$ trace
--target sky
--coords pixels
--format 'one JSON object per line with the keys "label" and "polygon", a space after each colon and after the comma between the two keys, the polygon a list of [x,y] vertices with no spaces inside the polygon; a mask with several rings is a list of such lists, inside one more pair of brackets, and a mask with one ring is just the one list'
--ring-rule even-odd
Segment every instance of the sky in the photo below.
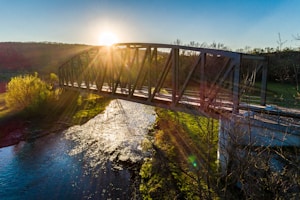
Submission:
{"label": "sky", "polygon": [[68,0],[0,0],[0,42],[51,42],[74,43],[98,45],[101,33],[109,31],[115,34],[120,42],[139,42],[172,44],[178,39],[185,45],[192,41],[210,44],[214,42],[223,44],[232,49],[244,48],[246,46],[253,48],[278,47],[279,35],[285,47],[300,47],[300,41],[296,41],[293,36],[300,35],[300,0],[192,0]]}

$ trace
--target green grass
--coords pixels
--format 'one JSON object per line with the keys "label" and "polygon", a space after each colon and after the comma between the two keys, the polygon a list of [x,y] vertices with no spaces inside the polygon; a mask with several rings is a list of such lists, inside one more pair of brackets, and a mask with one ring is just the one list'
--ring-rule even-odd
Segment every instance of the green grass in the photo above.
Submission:
{"label": "green grass", "polygon": [[267,85],[268,90],[271,94],[272,93],[282,94],[288,97],[291,97],[297,93],[296,87],[294,85],[290,84],[282,83],[272,82],[268,82]]}
{"label": "green grass", "polygon": [[176,112],[164,110],[165,111],[159,111],[161,116],[169,119],[174,121],[174,123],[177,123],[181,125],[184,130],[188,135],[191,138],[198,144],[196,145],[201,145],[204,143],[201,143],[206,135],[209,131],[213,132],[215,136],[214,141],[217,141],[218,125],[218,120],[215,120],[200,116],[197,116],[181,112]]}
{"label": "green grass", "polygon": [[51,113],[42,113],[42,116],[38,119],[41,119],[40,123],[46,125],[50,122],[55,125],[55,123],[62,123],[67,124],[70,126],[75,125],[82,124],[86,122],[100,113],[104,111],[106,107],[109,103],[111,99],[102,97],[98,95],[85,93],[81,93],[72,91],[64,91],[59,95],[59,99],[55,102],[51,102]]}
{"label": "green grass", "polygon": [[268,82],[267,85],[267,104],[274,105],[276,105],[289,108],[300,108],[300,95],[297,91],[295,85],[286,83],[272,82]]}
{"label": "green grass", "polygon": [[211,176],[216,172],[217,166],[216,161],[217,157],[218,125],[218,121],[204,117],[196,116],[180,112],[175,112],[164,109],[156,109],[158,117],[157,125],[158,129],[155,134],[155,153],[153,157],[145,162],[142,166],[140,172],[142,179],[140,186],[140,191],[145,199],[166,199],[175,198],[179,192],[183,199],[201,199],[203,194],[208,195],[209,191],[214,198],[218,197],[212,190],[208,188],[207,180],[199,177],[204,177],[210,170]]}
{"label": "green grass", "polygon": [[94,117],[105,110],[106,107],[109,103],[111,99],[107,98],[104,98],[98,95],[93,94],[89,94],[83,97],[81,96],[78,96],[77,103],[78,108],[74,114],[73,117],[73,123],[77,124],[81,124],[85,122]]}
{"label": "green grass", "polygon": [[[268,82],[267,85],[267,96],[266,103],[270,105],[276,105],[289,108],[300,108],[300,93],[297,92],[295,85],[286,83],[272,82]],[[243,96],[242,94],[242,101],[254,104],[260,104],[260,82],[257,82],[254,87],[253,87],[251,92],[249,92],[245,95]]]}

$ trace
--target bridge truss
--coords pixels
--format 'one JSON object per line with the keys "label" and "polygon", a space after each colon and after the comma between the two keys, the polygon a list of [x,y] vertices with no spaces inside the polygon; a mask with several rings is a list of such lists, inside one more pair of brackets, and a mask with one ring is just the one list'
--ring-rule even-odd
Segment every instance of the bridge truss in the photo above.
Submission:
{"label": "bridge truss", "polygon": [[156,106],[165,107],[175,110],[196,112],[207,115],[210,111],[229,111],[235,113],[239,112],[242,96],[250,91],[259,94],[261,106],[266,103],[267,65],[267,60],[265,57],[220,50],[173,45],[161,44],[139,43],[119,43],[109,47],[105,46],[93,47],[75,56],[59,67],[59,82],[61,87],[86,90],[100,94]]}

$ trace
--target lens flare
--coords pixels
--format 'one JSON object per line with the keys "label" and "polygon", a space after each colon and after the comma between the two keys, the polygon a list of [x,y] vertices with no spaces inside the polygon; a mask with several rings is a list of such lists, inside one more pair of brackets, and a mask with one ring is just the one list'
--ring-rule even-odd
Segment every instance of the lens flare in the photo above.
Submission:
{"label": "lens flare", "polygon": [[110,46],[118,42],[118,38],[115,33],[107,31],[102,33],[101,33],[99,37],[99,45],[108,46]]}

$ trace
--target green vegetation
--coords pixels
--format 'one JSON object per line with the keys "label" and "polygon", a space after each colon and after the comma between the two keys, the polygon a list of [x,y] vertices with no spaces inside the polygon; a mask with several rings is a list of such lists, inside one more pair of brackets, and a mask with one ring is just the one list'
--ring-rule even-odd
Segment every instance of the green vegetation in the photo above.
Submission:
{"label": "green vegetation", "polygon": [[[8,43],[0,47],[0,51],[7,52],[8,56],[0,60],[0,69],[4,71],[0,76],[0,80],[5,82],[13,77],[8,86],[8,92],[0,95],[0,139],[7,133],[1,128],[6,125],[7,118],[12,121],[16,119],[21,120],[31,132],[38,135],[38,130],[52,132],[77,124],[84,123],[104,110],[110,100],[95,94],[82,93],[75,91],[54,90],[59,78],[53,73],[46,76],[49,72],[55,71],[53,66],[58,66],[77,53],[90,47],[89,46],[79,45],[45,44],[24,44]],[[223,187],[217,179],[218,175],[217,151],[218,133],[218,121],[178,112],[173,112],[157,108],[158,119],[154,137],[153,145],[155,152],[153,158],[145,160],[140,170],[141,179],[140,191],[144,199],[218,199],[222,189],[229,190],[232,185],[236,184],[236,180],[232,179],[232,173],[226,177],[224,183],[228,184]],[[300,108],[300,95],[298,85],[298,77],[300,73],[299,60],[299,52],[275,52],[264,54],[270,56],[267,98],[267,104],[275,104],[280,106]],[[249,178],[246,172],[256,168],[258,157],[249,152],[252,160],[249,166],[249,159],[244,159],[244,168],[240,168],[238,176]],[[184,77],[188,74],[191,60],[187,54],[180,57],[183,64],[180,74]],[[260,95],[260,85],[258,81],[246,98],[253,103],[261,99],[251,101],[251,97]],[[270,188],[276,188],[279,179],[271,176],[273,182],[267,179],[260,186],[270,185]],[[162,53],[157,62],[163,65],[166,55]],[[43,76],[30,75],[29,72],[36,71],[37,68]],[[208,70],[214,64],[209,56],[207,62]],[[151,145],[145,140],[142,147],[148,149]],[[167,76],[166,81],[167,85],[171,83],[171,76]],[[253,185],[257,185],[258,181],[253,177]],[[262,153],[261,161],[267,161]],[[11,69],[4,66],[10,62]],[[161,93],[167,94],[167,90],[162,89]],[[197,80],[198,72],[193,79]],[[193,87],[196,82],[187,87]],[[133,73],[137,72],[136,68]],[[212,79],[215,77],[207,77]]]}
{"label": "green vegetation", "polygon": [[37,73],[34,75],[30,75],[18,76],[11,79],[7,86],[6,103],[9,108],[13,110],[20,111],[24,111],[28,114],[32,114],[37,112],[41,112],[41,108],[43,108],[47,102],[54,98],[55,93],[49,85],[38,77]]}
{"label": "green vegetation", "polygon": [[[233,142],[234,149],[227,149],[233,160],[238,162],[231,162],[226,175],[219,173],[217,159],[218,121],[214,120],[178,112],[174,112],[161,109],[157,109],[158,118],[153,142],[154,154],[152,158],[146,159],[140,170],[141,182],[140,187],[140,191],[144,199],[245,199],[260,199],[264,198],[271,199],[297,199],[299,186],[299,160],[296,155],[299,155],[299,148],[265,147],[258,146],[254,147],[250,144],[245,146]],[[270,160],[277,156],[280,156],[280,161],[287,164],[281,171],[274,171],[273,165],[270,165]],[[233,128],[230,137],[237,138],[245,133],[239,128]],[[238,184],[242,185],[239,189]],[[235,125],[238,127],[238,121]],[[280,93],[280,89],[276,92]]]}
{"label": "green vegetation", "polygon": [[[79,124],[85,122],[85,119],[89,119],[93,117],[103,110],[109,101],[109,99],[105,99],[105,100],[98,95],[92,94],[81,94],[77,92],[72,92],[62,91],[59,89],[54,90],[53,87],[58,81],[57,74],[51,73],[47,82],[40,79],[36,73],[33,75],[29,75],[19,76],[12,78],[7,87],[7,92],[5,95],[5,103],[3,99],[0,105],[3,107],[7,107],[12,110],[25,112],[26,116],[29,116],[37,114],[42,116],[50,114],[45,111],[51,108],[54,114],[61,114],[66,113],[74,115],[72,123]],[[4,99],[4,93],[0,96]]]}
{"label": "green vegetation", "polygon": [[[62,64],[73,56],[91,47],[87,45],[73,44],[51,43],[40,43],[30,42],[26,43],[8,42],[2,42],[0,45],[0,68],[1,72],[7,74],[7,76],[14,77],[9,75],[11,73],[16,73],[20,74],[31,73],[37,71],[41,75],[49,74],[51,72],[57,72],[57,67]],[[1,82],[1,76],[0,79]]]}
{"label": "green vegetation", "polygon": [[199,199],[217,197],[216,193],[212,189],[211,184],[216,182],[212,177],[217,171],[217,148],[218,122],[215,120],[197,116],[190,115],[185,113],[174,112],[161,109],[157,109],[158,117],[157,126],[157,130],[155,134],[155,139],[153,144],[155,151],[153,158],[146,160],[141,168],[140,173],[142,179],[140,189],[144,199]]}
{"label": "green vegetation", "polygon": [[267,103],[270,104],[275,104],[279,106],[294,108],[300,108],[300,94],[297,90],[295,86],[291,84],[285,83],[268,82],[268,88]]}
{"label": "green vegetation", "polygon": [[[275,105],[284,107],[289,108],[300,108],[300,92],[298,91],[297,90],[295,85],[289,83],[269,82],[267,84],[267,96],[266,103],[269,105]],[[242,95],[241,97],[243,102],[245,102],[255,104],[260,104],[260,82],[257,82],[254,87],[253,91],[250,92],[246,95]]]}
{"label": "green vegetation", "polygon": [[54,132],[76,124],[80,124],[84,123],[104,110],[110,101],[110,99],[94,94],[88,94],[71,91],[66,91],[59,89],[54,89],[52,85],[56,85],[57,77],[54,73],[51,73],[47,82],[40,79],[37,74],[33,75],[27,75],[14,77],[8,84],[8,91],[0,95],[0,139],[11,132],[15,127],[14,123],[7,127],[7,122],[15,122],[23,128],[25,123],[27,129],[25,138],[32,138],[39,137],[39,134],[44,134],[48,132]]}
{"label": "green vegetation", "polygon": [[72,119],[73,119],[72,123],[75,124],[81,124],[85,122],[94,117],[100,113],[104,111],[105,107],[109,104],[110,100],[109,98],[105,98],[95,94],[87,94],[83,95],[78,95],[77,100],[77,108],[74,114]]}

